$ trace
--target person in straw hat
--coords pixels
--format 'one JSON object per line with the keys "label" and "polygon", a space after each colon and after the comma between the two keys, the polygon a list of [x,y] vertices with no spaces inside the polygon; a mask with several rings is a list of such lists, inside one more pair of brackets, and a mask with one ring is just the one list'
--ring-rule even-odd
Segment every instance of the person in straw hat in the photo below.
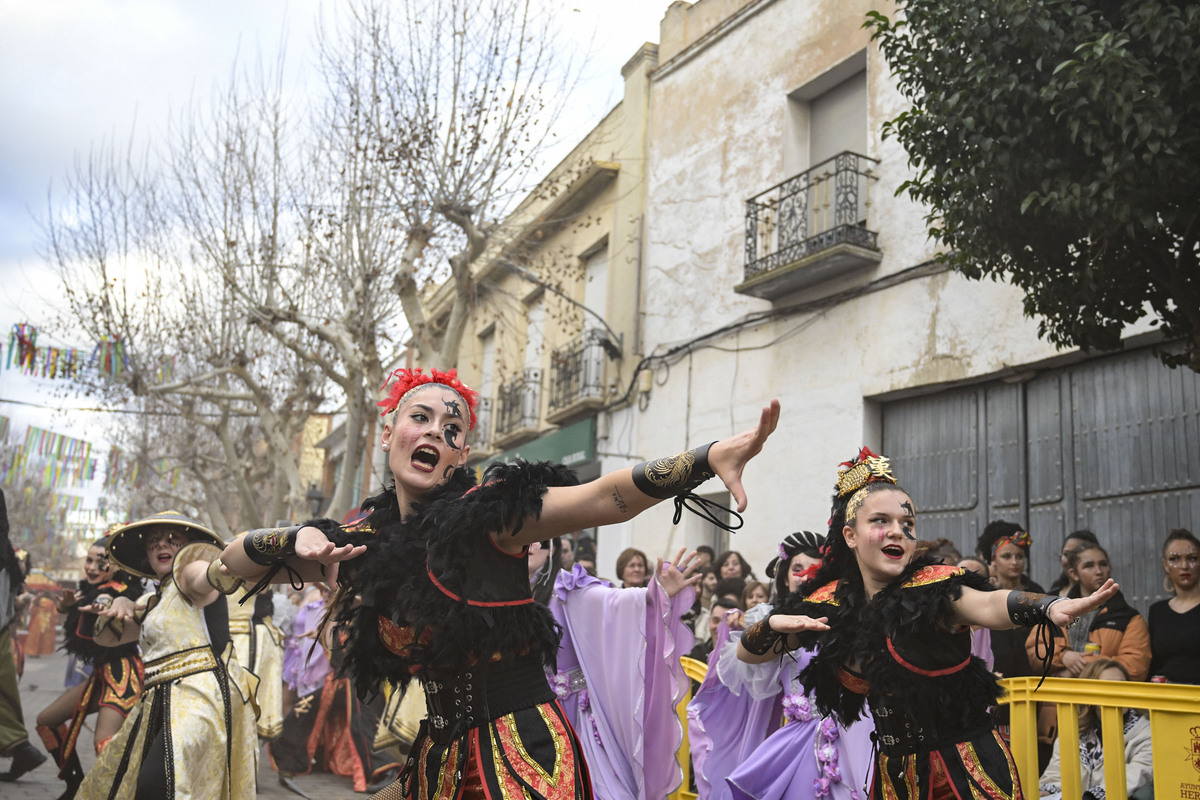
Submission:
{"label": "person in straw hat", "polygon": [[95,642],[109,647],[139,641],[145,665],[144,694],[83,781],[78,796],[88,800],[138,798],[187,798],[191,800],[252,800],[256,794],[257,746],[253,701],[258,679],[239,666],[230,640],[226,600],[218,588],[230,588],[211,567],[221,552],[222,541],[212,530],[178,512],[166,511],[126,525],[109,536],[108,557],[120,569],[159,582],[156,590],[135,603],[122,596],[84,609],[99,614]]}

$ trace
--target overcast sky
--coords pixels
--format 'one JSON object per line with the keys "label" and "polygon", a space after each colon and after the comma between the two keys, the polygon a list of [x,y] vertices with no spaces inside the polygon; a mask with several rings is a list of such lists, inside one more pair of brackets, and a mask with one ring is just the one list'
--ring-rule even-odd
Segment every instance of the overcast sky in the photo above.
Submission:
{"label": "overcast sky", "polygon": [[[161,129],[171,109],[227,80],[234,62],[273,56],[285,40],[290,85],[301,94],[311,82],[313,25],[320,8],[319,0],[0,0],[0,207],[0,341],[7,352],[9,333],[16,322],[42,323],[58,291],[38,252],[39,220],[46,216],[48,190],[61,182],[76,158],[86,158],[89,148],[106,140],[126,141],[135,129],[143,133]],[[579,130],[559,130],[559,135],[576,141],[621,98],[620,68],[644,41],[658,41],[658,24],[671,0],[545,0],[557,8],[577,52],[591,52],[575,120]],[[0,415],[11,417],[18,428],[30,424],[95,441],[100,439],[88,414],[69,417],[45,409],[0,402]],[[56,397],[46,382],[30,379],[0,365],[0,400],[19,400],[51,406],[91,405],[88,400]],[[44,327],[39,329],[39,345],[90,347],[90,343],[67,341]]]}

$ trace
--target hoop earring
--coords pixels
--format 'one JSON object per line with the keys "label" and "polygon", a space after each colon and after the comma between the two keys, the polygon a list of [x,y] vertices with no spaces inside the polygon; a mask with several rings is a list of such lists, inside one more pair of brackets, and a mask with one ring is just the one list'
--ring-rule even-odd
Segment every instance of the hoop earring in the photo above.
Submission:
{"label": "hoop earring", "polygon": [[1173,584],[1170,580],[1170,578],[1165,576],[1163,580],[1164,590],[1170,594],[1175,594],[1175,589]]}

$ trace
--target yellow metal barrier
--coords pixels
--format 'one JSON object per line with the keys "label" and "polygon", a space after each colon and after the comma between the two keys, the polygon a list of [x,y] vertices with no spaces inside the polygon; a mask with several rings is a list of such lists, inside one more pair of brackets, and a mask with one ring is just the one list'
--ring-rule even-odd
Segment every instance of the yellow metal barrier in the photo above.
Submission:
{"label": "yellow metal barrier", "polygon": [[1200,686],[1133,682],[1048,678],[1035,693],[1038,677],[1021,677],[1001,680],[1008,694],[1001,700],[1011,706],[1011,747],[1026,797],[1036,798],[1038,782],[1036,703],[1056,703],[1058,707],[1058,729],[1060,755],[1063,759],[1062,780],[1063,798],[1077,800],[1082,794],[1080,768],[1068,769],[1071,754],[1079,754],[1079,737],[1077,707],[1091,705],[1099,707],[1104,753],[1122,756],[1104,759],[1104,774],[1107,796],[1115,800],[1126,797],[1125,749],[1122,714],[1125,707],[1149,711],[1152,738],[1155,797],[1200,800]]}
{"label": "yellow metal barrier", "polygon": [[[677,712],[682,728],[682,739],[680,748],[677,754],[677,758],[682,770],[682,781],[679,788],[669,796],[667,800],[695,800],[697,794],[690,790],[692,770],[688,732],[687,706],[692,698],[692,690],[690,685],[684,697],[677,706]],[[703,662],[684,656],[680,660],[685,673],[690,680],[702,683],[707,673],[707,665]]]}

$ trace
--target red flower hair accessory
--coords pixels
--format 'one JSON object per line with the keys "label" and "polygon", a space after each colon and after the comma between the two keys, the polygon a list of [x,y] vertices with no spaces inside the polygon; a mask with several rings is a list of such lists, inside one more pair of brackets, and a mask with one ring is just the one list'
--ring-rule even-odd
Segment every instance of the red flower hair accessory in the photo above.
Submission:
{"label": "red flower hair accessory", "polygon": [[380,416],[388,415],[401,405],[408,394],[416,389],[432,384],[442,385],[452,390],[462,398],[468,409],[468,430],[473,430],[477,422],[476,413],[479,394],[458,379],[456,368],[444,372],[433,368],[428,375],[421,368],[411,369],[401,368],[391,372],[381,387],[381,391],[392,384],[385,399],[376,404],[383,409]]}
{"label": "red flower hair accessory", "polygon": [[886,458],[873,453],[870,449],[863,446],[855,459],[839,465],[839,477],[837,483],[838,497],[844,497],[855,492],[869,483],[884,481],[896,485],[897,480],[891,470],[890,461]]}

